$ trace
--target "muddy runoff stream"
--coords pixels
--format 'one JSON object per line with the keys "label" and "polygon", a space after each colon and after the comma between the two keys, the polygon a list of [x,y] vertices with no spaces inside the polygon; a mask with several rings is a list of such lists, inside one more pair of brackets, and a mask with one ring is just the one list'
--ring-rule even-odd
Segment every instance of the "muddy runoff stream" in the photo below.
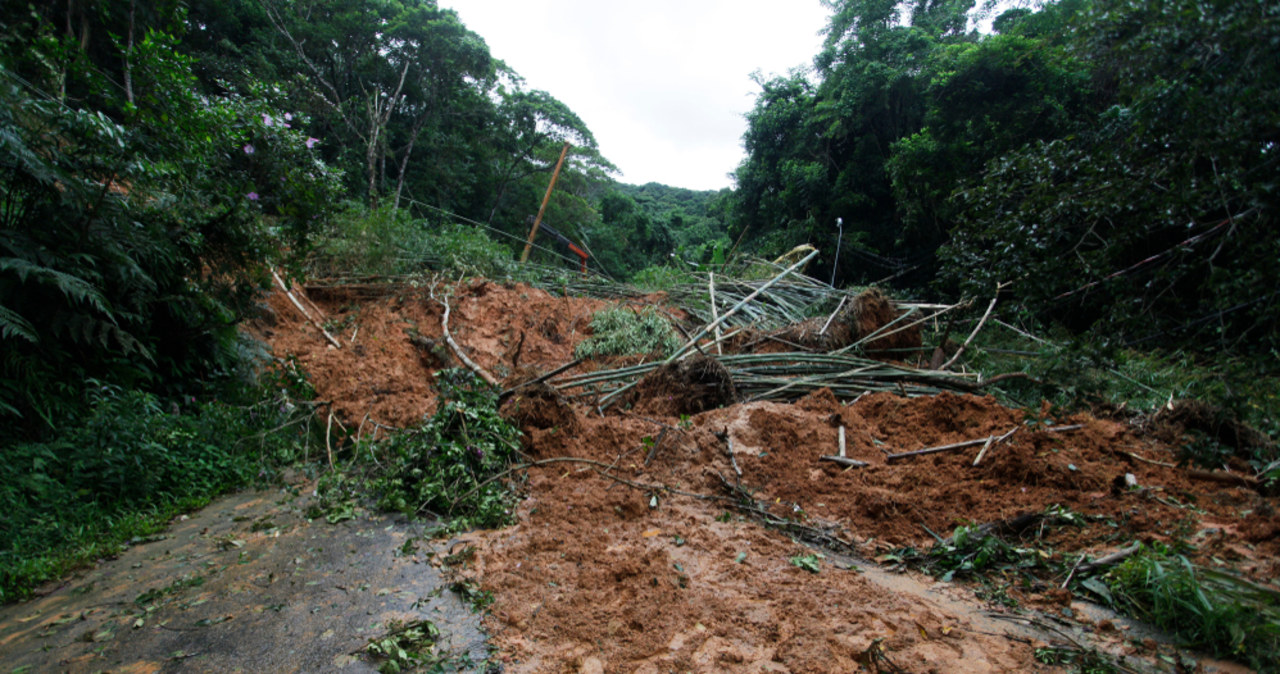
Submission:
{"label": "muddy runoff stream", "polygon": [[434,548],[419,538],[425,525],[354,508],[338,523],[306,518],[311,486],[306,482],[290,489],[237,493],[175,522],[165,534],[137,543],[118,556],[46,590],[44,597],[0,608],[0,669],[4,672],[376,672],[379,663],[362,651],[371,638],[386,635],[396,621],[430,620],[442,631],[438,644],[448,662],[464,670],[481,671],[488,652],[477,614],[454,592],[440,570],[428,562]]}

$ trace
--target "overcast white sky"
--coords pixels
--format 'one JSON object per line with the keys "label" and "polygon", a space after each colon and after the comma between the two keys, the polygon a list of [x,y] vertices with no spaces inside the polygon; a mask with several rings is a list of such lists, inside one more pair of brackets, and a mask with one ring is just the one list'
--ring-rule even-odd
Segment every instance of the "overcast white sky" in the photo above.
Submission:
{"label": "overcast white sky", "polygon": [[651,181],[694,189],[718,189],[733,184],[729,175],[743,159],[741,137],[746,127],[743,115],[750,110],[759,87],[750,80],[752,71],[782,75],[793,67],[810,65],[820,46],[827,13],[818,0],[649,0],[643,3],[606,0],[439,0],[440,6],[455,9],[466,26],[484,38],[493,54],[525,78],[527,88],[545,90],[573,109],[594,133],[602,154],[621,169],[621,181],[640,185]]}

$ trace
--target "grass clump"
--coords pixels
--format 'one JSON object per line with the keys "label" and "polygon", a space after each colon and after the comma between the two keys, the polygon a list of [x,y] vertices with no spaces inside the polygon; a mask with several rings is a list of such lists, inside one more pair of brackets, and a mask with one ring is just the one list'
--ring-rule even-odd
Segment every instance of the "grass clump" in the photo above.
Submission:
{"label": "grass clump", "polygon": [[623,307],[609,307],[594,314],[591,321],[592,336],[580,343],[575,350],[575,357],[582,358],[611,355],[654,354],[665,357],[681,346],[680,340],[668,321],[652,307],[645,307],[642,311],[636,312]]}
{"label": "grass clump", "polygon": [[1226,573],[1193,565],[1188,559],[1161,546],[1143,549],[1108,573],[1104,579],[1115,607],[1166,630],[1186,645],[1204,650],[1216,657],[1224,657],[1245,663],[1261,672],[1280,672],[1280,593]]}
{"label": "grass clump", "polygon": [[452,518],[446,526],[454,530],[503,526],[510,522],[516,494],[502,481],[494,478],[507,469],[519,445],[519,430],[498,415],[497,393],[467,370],[451,369],[437,374],[440,391],[439,405],[434,415],[419,427],[395,434],[380,443],[375,451],[383,456],[383,468],[371,483],[380,508],[416,515],[427,513]]}

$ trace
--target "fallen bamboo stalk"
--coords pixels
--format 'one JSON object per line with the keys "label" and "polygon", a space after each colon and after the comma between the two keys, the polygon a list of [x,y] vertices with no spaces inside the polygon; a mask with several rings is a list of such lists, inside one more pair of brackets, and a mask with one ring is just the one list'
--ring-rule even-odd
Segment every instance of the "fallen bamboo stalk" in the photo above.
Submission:
{"label": "fallen bamboo stalk", "polygon": [[983,438],[927,448],[913,451],[887,455],[887,460],[916,456],[955,450],[990,442],[1001,442],[1009,437],[1019,429],[1015,427],[1001,436],[992,435]]}
{"label": "fallen bamboo stalk", "polygon": [[499,402],[508,397],[517,390],[521,388],[538,384],[543,382],[553,377],[575,367],[584,361],[580,358],[578,358],[534,379],[518,384],[503,391],[499,394]]}
{"label": "fallen bamboo stalk", "polygon": [[870,465],[868,462],[852,459],[842,456],[819,456],[820,460],[829,461],[850,467],[864,467]]}
{"label": "fallen bamboo stalk", "polygon": [[829,327],[832,322],[844,306],[848,299],[848,295],[845,295],[841,300],[836,309],[832,313],[822,327],[818,334],[823,335]]}
{"label": "fallen bamboo stalk", "polygon": [[666,363],[676,362],[680,357],[701,339],[718,327],[728,318],[736,313],[763,292],[795,270],[806,264],[819,252],[815,250],[802,260],[792,265],[753,292],[711,323],[703,328],[687,343],[666,359]]}
{"label": "fallen bamboo stalk", "polygon": [[717,355],[722,355],[721,338],[721,328],[718,324],[717,308],[716,301],[714,279],[714,272],[709,272],[709,277],[708,284],[711,310],[713,321],[716,325],[714,333],[715,337],[715,344]]}
{"label": "fallen bamboo stalk", "polygon": [[902,458],[912,457],[955,450],[978,445],[983,444],[997,436],[989,436],[982,438],[921,449],[912,451],[886,455],[886,459],[890,461]]}
{"label": "fallen bamboo stalk", "polygon": [[972,464],[975,467],[979,465],[987,452],[993,444],[996,436],[989,436],[986,441],[983,447],[975,458]]}
{"label": "fallen bamboo stalk", "polygon": [[320,331],[328,342],[336,348],[341,348],[340,344],[307,310],[292,293],[276,271],[272,268],[271,273],[278,286],[291,301],[301,314],[315,327]]}
{"label": "fallen bamboo stalk", "polygon": [[846,439],[845,428],[842,424],[838,429],[838,457],[842,458],[846,458]]}

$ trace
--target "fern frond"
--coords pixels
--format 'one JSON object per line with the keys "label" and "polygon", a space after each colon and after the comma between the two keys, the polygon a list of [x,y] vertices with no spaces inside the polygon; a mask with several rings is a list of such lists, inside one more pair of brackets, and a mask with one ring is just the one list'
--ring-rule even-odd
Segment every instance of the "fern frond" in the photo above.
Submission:
{"label": "fern frond", "polygon": [[29,277],[47,285],[51,285],[74,303],[83,303],[99,311],[114,323],[115,320],[102,294],[90,283],[79,277],[47,267],[39,265],[23,258],[7,257],[0,259],[0,272],[7,271],[13,272],[21,281],[26,282]]}
{"label": "fern frond", "polygon": [[7,307],[0,305],[0,338],[21,338],[33,343],[38,343],[39,339],[32,324],[19,314]]}

